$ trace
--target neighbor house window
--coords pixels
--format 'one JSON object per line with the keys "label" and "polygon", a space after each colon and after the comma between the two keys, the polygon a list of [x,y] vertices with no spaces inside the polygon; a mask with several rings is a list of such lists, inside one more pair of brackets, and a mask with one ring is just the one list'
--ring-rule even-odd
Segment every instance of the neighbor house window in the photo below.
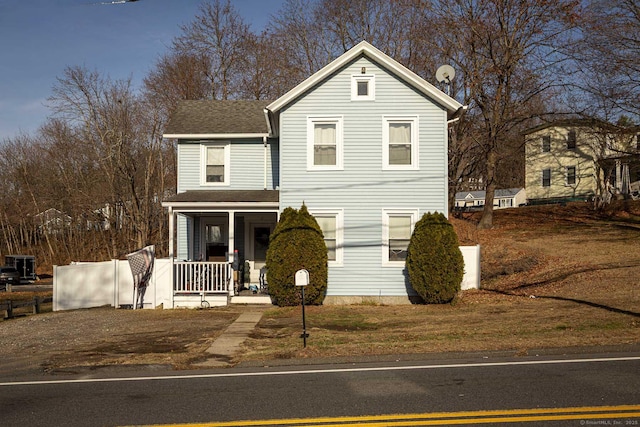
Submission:
{"label": "neighbor house window", "polygon": [[342,117],[309,117],[307,127],[307,144],[308,154],[307,159],[308,165],[308,169],[317,170],[331,170],[342,169]]}
{"label": "neighbor house window", "polygon": [[404,265],[407,255],[408,246],[410,241],[414,226],[418,218],[418,210],[383,210],[383,264],[392,265]]}
{"label": "neighbor house window", "polygon": [[576,183],[576,167],[574,166],[570,166],[566,168],[566,181],[567,185],[575,185]]}
{"label": "neighbor house window", "polygon": [[324,209],[322,210],[312,210],[310,212],[315,218],[323,233],[325,243],[327,248],[328,260],[331,265],[341,265],[343,261],[343,213],[341,209],[331,210]]}
{"label": "neighbor house window", "polygon": [[230,145],[227,141],[226,143],[205,143],[201,144],[201,185],[229,185],[230,169]]}
{"label": "neighbor house window", "polygon": [[360,74],[358,75],[353,75],[351,79],[351,101],[368,101],[375,100],[375,75]]}
{"label": "neighbor house window", "polygon": [[418,169],[418,117],[383,117],[383,169]]}
{"label": "neighbor house window", "polygon": [[542,186],[545,187],[550,187],[551,183],[551,169],[544,169],[542,172]]}
{"label": "neighbor house window", "polygon": [[551,148],[551,137],[548,135],[542,137],[542,151],[545,152],[550,152]]}
{"label": "neighbor house window", "polygon": [[513,199],[509,198],[505,198],[507,199],[499,199],[499,207],[504,208],[509,207],[513,207]]}
{"label": "neighbor house window", "polygon": [[567,143],[567,149],[575,149],[576,147],[576,134],[575,130],[571,130],[568,132]]}

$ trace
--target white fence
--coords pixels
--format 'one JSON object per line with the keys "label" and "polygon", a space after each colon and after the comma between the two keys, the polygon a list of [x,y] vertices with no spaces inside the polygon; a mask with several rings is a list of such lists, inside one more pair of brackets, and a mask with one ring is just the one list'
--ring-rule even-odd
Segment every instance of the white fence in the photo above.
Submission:
{"label": "white fence", "polygon": [[[233,296],[232,272],[228,263],[193,262],[178,262],[165,258],[155,260],[153,272],[143,300],[143,308],[154,308],[162,306],[163,308],[194,307],[227,305],[229,297]],[[107,305],[115,307],[133,306],[133,280],[128,260],[112,260],[111,261],[91,263],[76,263],[66,266],[54,266],[53,277],[53,311],[97,307]],[[465,270],[461,287],[464,290],[480,288],[480,246],[460,246],[465,265]]]}
{"label": "white fence", "polygon": [[[126,306],[133,306],[133,280],[128,261],[124,260],[113,260],[104,262],[76,263],[65,266],[54,266],[53,275],[53,311],[95,307],[110,305],[115,307]],[[158,306],[172,307],[173,291],[171,281],[171,263],[169,259],[156,259],[152,276],[143,300],[143,308],[154,308]]]}
{"label": "white fence", "polygon": [[464,274],[461,286],[461,290],[479,289],[481,280],[480,271],[481,273],[480,264],[480,245],[474,246],[459,246],[464,260]]}

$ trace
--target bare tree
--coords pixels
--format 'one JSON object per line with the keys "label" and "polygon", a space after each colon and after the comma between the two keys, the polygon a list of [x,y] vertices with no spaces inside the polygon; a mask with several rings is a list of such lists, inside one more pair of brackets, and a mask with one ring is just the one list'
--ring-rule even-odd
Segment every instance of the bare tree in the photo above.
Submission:
{"label": "bare tree", "polygon": [[640,4],[634,0],[614,0],[607,2],[592,0],[586,2],[580,25],[580,40],[570,52],[577,60],[574,72],[577,78],[575,85],[580,95],[577,108],[587,116],[594,117],[614,123],[625,116],[637,124],[640,120]]}
{"label": "bare tree", "polygon": [[174,50],[182,56],[186,55],[206,61],[206,74],[211,92],[210,99],[229,99],[237,97],[241,89],[239,76],[239,69],[243,59],[243,47],[246,39],[249,35],[248,26],[234,8],[229,0],[224,3],[220,0],[216,0],[210,3],[201,3],[199,13],[191,23],[182,27],[183,34],[174,41]]}
{"label": "bare tree", "polygon": [[494,196],[497,185],[499,163],[509,160],[509,143],[519,138],[519,131],[523,125],[544,114],[542,98],[558,83],[553,76],[554,67],[564,59],[558,50],[574,19],[578,2],[537,0],[520,1],[516,0],[432,0],[429,12],[439,24],[438,36],[434,40],[434,48],[453,53],[450,60],[460,72],[464,83],[464,101],[469,107],[470,118],[476,122],[477,130],[476,138],[484,153],[486,193],[485,205],[479,228],[488,228],[492,226]]}

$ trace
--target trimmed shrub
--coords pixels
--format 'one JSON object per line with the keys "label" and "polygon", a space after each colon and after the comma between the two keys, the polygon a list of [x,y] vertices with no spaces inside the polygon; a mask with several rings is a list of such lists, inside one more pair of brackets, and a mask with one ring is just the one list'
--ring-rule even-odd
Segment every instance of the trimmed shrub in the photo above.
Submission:
{"label": "trimmed shrub", "polygon": [[435,212],[426,214],[417,222],[408,247],[406,262],[410,285],[426,303],[433,303],[437,304],[450,302],[460,290],[464,269],[464,262],[455,230],[443,214]]}
{"label": "trimmed shrub", "polygon": [[305,287],[305,304],[316,305],[322,304],[326,293],[328,277],[328,256],[323,234],[315,218],[311,215],[304,204],[299,210],[289,207],[282,212],[280,219],[271,236],[266,258],[267,277],[269,293],[274,303],[280,306],[294,306],[301,303],[301,289],[295,286],[294,279],[296,271],[305,268],[309,273],[309,285]]}

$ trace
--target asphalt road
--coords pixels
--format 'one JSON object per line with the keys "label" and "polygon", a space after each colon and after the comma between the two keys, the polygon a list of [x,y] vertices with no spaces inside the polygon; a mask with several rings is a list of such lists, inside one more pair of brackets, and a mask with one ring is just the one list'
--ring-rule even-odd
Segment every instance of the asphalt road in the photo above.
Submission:
{"label": "asphalt road", "polygon": [[360,363],[336,365],[243,368],[161,373],[91,378],[87,375],[80,377],[42,377],[27,381],[20,379],[0,383],[0,424],[4,426],[95,426],[194,423],[214,423],[218,425],[248,425],[248,420],[272,420],[269,425],[295,425],[290,419],[305,418],[305,425],[344,425],[346,420],[335,417],[356,417],[349,425],[443,425],[463,419],[468,424],[498,425],[506,422],[525,422],[529,425],[640,425],[640,353],[587,356],[500,358],[472,357],[465,359],[384,363]]}

